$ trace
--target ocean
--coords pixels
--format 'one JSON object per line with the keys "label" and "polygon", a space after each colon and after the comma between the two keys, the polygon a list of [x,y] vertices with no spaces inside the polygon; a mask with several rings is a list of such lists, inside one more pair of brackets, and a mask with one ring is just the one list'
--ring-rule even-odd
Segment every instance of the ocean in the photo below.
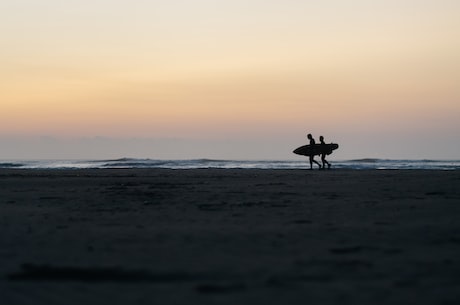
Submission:
{"label": "ocean", "polygon": [[[111,160],[36,160],[14,161],[0,161],[0,168],[6,169],[10,168],[25,169],[65,169],[69,170],[76,169],[143,168],[191,169],[209,168],[232,169],[305,169],[309,168],[309,163],[307,158],[298,161],[266,160],[253,161],[247,160],[219,160],[205,159],[183,160],[162,160],[148,159],[123,158]],[[332,164],[332,169],[353,170],[414,169],[412,170],[460,170],[460,160],[393,160],[368,158],[364,159],[334,161],[330,161]]]}

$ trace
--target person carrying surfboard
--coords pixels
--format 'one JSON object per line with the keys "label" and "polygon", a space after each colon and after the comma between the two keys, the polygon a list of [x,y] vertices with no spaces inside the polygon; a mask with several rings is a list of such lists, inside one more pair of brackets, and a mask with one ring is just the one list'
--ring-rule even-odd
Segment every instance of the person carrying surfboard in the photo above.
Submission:
{"label": "person carrying surfboard", "polygon": [[321,150],[321,156],[322,166],[323,170],[325,167],[326,169],[326,163],[328,167],[327,168],[330,169],[331,165],[326,159],[327,144],[324,141],[324,137],[322,136],[320,136],[320,140]]}
{"label": "person carrying surfboard", "polygon": [[[320,170],[322,168],[320,163],[315,160],[314,159],[314,154],[310,154],[309,156],[310,164],[310,169],[313,169],[313,163],[316,163],[319,167]],[[309,139],[311,147],[314,147],[316,143],[314,139],[311,134],[308,134],[307,137]]]}

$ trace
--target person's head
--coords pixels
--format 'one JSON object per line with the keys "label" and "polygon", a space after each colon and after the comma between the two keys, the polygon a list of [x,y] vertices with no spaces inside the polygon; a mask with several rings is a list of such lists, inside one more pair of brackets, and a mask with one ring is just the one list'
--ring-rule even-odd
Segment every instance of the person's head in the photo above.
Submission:
{"label": "person's head", "polygon": [[321,142],[324,141],[324,137],[323,136],[319,136],[321,137],[319,138]]}
{"label": "person's head", "polygon": [[308,134],[307,137],[308,139],[312,139],[312,135],[310,134]]}

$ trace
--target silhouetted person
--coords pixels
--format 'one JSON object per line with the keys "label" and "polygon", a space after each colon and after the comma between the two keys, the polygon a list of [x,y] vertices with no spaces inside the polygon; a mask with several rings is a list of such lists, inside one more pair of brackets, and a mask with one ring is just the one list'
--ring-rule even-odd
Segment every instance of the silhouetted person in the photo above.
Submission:
{"label": "silhouetted person", "polygon": [[[310,164],[310,169],[313,169],[313,163],[316,163],[319,167],[320,170],[322,165],[315,160],[314,159],[314,154],[312,154],[309,156]],[[314,139],[311,134],[308,134],[307,137],[309,140],[312,147],[312,152],[314,152],[314,147],[316,143]]]}
{"label": "silhouetted person", "polygon": [[324,141],[324,137],[322,136],[320,136],[320,138],[321,156],[322,165],[323,169],[327,167],[326,166],[326,163],[328,167],[327,168],[330,169],[331,165],[326,159],[327,144]]}

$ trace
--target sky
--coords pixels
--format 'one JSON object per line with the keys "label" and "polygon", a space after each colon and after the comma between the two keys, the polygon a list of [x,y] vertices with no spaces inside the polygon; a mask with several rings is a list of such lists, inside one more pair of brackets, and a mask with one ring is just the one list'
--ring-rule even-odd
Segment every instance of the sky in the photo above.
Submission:
{"label": "sky", "polygon": [[323,135],[326,141],[339,143],[340,147],[329,159],[381,158],[400,159],[460,159],[460,0],[333,0],[315,1],[293,0],[48,0],[7,0],[0,3],[0,159],[98,159],[127,157],[161,159],[192,159],[197,158],[298,160],[291,150],[307,143],[306,135],[311,132],[316,139]]}

